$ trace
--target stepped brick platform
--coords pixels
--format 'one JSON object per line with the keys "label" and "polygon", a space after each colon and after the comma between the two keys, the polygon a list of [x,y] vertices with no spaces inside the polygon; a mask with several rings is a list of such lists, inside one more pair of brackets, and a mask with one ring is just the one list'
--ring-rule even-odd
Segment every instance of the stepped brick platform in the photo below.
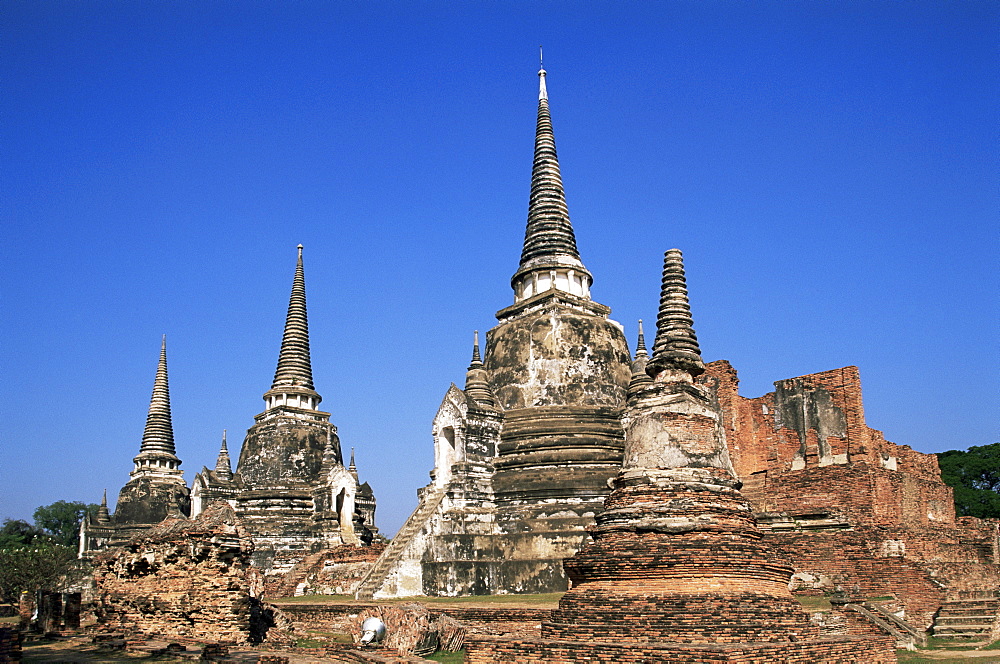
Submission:
{"label": "stepped brick platform", "polygon": [[[560,664],[579,661],[624,664],[647,664],[651,662],[678,662],[704,664],[759,664],[763,662],[778,662],[790,664],[888,664],[897,662],[894,650],[880,637],[828,637],[814,639],[804,643],[752,643],[713,645],[638,643],[596,645],[572,641],[538,640],[506,641],[502,639],[480,637],[473,640],[467,638],[466,664],[490,664],[501,662]],[[640,625],[636,623],[635,631],[641,631]]]}
{"label": "stepped brick platform", "polygon": [[1000,611],[1000,598],[982,598],[957,600],[946,602],[936,615],[932,630],[935,637],[961,641],[966,640],[988,642],[992,640],[992,636]]}
{"label": "stepped brick platform", "polygon": [[883,664],[896,661],[893,639],[875,636],[822,637],[788,590],[793,568],[763,542],[749,502],[742,496],[727,449],[721,411],[710,391],[693,380],[705,370],[692,325],[680,251],[666,252],[654,354],[645,367],[652,382],[633,381],[625,414],[625,449],[622,469],[613,481],[613,490],[590,532],[595,540],[563,563],[572,584],[549,621],[542,623],[542,639],[500,641],[482,638],[468,640],[466,662],[473,664],[508,662],[729,662],[764,663],[813,662]]}

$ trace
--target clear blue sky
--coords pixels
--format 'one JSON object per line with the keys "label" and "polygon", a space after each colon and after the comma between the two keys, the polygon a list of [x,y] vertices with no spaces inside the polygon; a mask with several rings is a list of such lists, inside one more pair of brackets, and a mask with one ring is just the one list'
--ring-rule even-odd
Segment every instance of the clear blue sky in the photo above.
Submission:
{"label": "clear blue sky", "polygon": [[189,481],[202,465],[213,465],[224,427],[235,455],[273,377],[298,243],[304,246],[315,382],[347,448],[356,447],[360,473],[377,491],[379,526],[391,536],[409,513],[432,465],[431,420],[450,382],[463,383],[474,329],[490,329],[496,311],[513,302],[508,280],[517,267],[526,216],[537,93],[537,46],[543,43],[554,127],[570,210],[583,260],[595,277],[593,292],[634,339],[636,318],[655,319],[662,251],[677,246],[685,252],[695,322],[706,360],[729,359],[740,372],[745,397],[768,393],[776,380],[853,364],[861,368],[868,422],[894,441],[929,453],[998,441],[998,145],[1000,4],[987,2],[133,2],[7,0],[0,11],[0,154],[3,222],[0,517],[30,518],[34,507],[62,499],[97,502],[106,487],[113,502],[139,448],[162,333],[167,335],[176,447]]}

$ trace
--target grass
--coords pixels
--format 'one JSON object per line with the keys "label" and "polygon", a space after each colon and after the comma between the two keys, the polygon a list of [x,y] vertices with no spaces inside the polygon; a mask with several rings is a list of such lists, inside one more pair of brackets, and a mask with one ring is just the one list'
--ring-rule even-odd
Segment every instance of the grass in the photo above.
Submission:
{"label": "grass", "polygon": [[405,598],[389,601],[418,601],[425,604],[452,604],[461,605],[478,604],[501,605],[557,605],[564,592],[526,595],[515,594],[505,595],[492,595],[449,597],[423,597]]}
{"label": "grass", "polygon": [[918,651],[916,652],[904,650],[897,650],[897,654],[898,664],[939,664],[951,662],[953,663],[963,662],[967,664],[972,661],[964,658],[949,658],[945,659],[937,658],[930,658],[926,656]]}
{"label": "grass", "polygon": [[463,664],[465,657],[464,651],[450,652],[452,651],[439,651],[426,657],[426,659],[444,664]]}
{"label": "grass", "polygon": [[304,595],[302,596],[273,598],[269,597],[265,600],[277,604],[284,603],[343,603],[355,601],[353,595]]}
{"label": "grass", "polygon": [[828,597],[824,596],[810,596],[803,595],[795,597],[804,609],[811,612],[820,611],[827,611],[831,610],[831,605]]}
{"label": "grass", "polygon": [[[492,595],[449,597],[434,597],[420,596],[375,600],[376,604],[394,604],[412,602],[418,602],[424,604],[451,605],[501,605],[555,607],[564,592],[526,595],[513,594],[509,595]],[[352,595],[306,595],[297,597],[267,598],[267,600],[276,604],[317,603],[357,603],[368,604],[373,602],[357,602]]]}
{"label": "grass", "polygon": [[[972,642],[959,639],[951,639],[932,636],[928,636],[925,648],[932,649],[959,650],[973,650],[978,648],[978,642]],[[994,644],[990,644],[982,649],[994,649]]]}

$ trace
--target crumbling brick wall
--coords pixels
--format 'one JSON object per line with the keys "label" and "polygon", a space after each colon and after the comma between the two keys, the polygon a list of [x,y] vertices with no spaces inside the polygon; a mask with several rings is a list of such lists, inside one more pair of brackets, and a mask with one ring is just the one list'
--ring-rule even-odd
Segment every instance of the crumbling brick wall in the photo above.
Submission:
{"label": "crumbling brick wall", "polygon": [[726,360],[706,364],[706,374],[699,380],[713,388],[723,412],[724,425],[734,467],[742,480],[762,471],[773,474],[813,467],[825,467],[865,462],[870,466],[902,471],[911,477],[935,484],[940,484],[940,474],[935,457],[886,441],[881,431],[868,427],[865,418],[860,377],[857,367],[851,366],[774,382],[776,390],[755,399],[740,396],[738,373]]}
{"label": "crumbling brick wall", "polygon": [[229,504],[220,501],[212,504],[194,520],[168,519],[131,541],[123,548],[110,550],[95,558],[95,581],[98,595],[96,612],[99,622],[106,627],[135,633],[232,643],[245,643],[250,639],[251,605],[251,582],[250,559],[252,545]]}
{"label": "crumbling brick wall", "polygon": [[737,372],[727,361],[710,362],[701,381],[712,387],[721,408],[731,459],[744,485],[742,491],[761,520],[766,540],[787,556],[795,567],[799,592],[829,592],[838,586],[870,596],[894,594],[902,599],[911,622],[924,627],[940,603],[961,593],[996,589],[1000,575],[996,521],[955,517],[952,489],[942,482],[936,456],[886,441],[882,433],[866,425],[858,368],[847,367],[775,382],[775,391],[753,399],[739,396]]}
{"label": "crumbling brick wall", "polygon": [[[427,609],[432,620],[444,615],[460,621],[472,632],[496,633],[508,633],[537,636],[540,623],[550,618],[552,609],[499,607],[463,607],[428,605]],[[280,605],[282,612],[295,627],[304,632],[310,630],[340,631],[359,635],[363,614],[376,611],[378,605],[357,603],[345,604],[330,604],[284,603]]]}
{"label": "crumbling brick wall", "polygon": [[282,576],[268,576],[265,581],[265,595],[270,598],[318,594],[353,594],[365,575],[371,568],[385,547],[385,543],[375,542],[368,546],[341,545],[308,555]]}
{"label": "crumbling brick wall", "polygon": [[22,632],[12,626],[6,625],[0,625],[0,662],[19,662],[22,658]]}

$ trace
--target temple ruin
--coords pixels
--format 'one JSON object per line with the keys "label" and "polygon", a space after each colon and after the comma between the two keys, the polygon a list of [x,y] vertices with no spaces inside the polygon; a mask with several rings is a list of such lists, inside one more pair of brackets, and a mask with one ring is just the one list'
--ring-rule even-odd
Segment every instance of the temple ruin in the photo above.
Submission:
{"label": "temple ruin", "polygon": [[124,632],[244,644],[251,640],[251,579],[252,541],[229,505],[221,500],[193,519],[169,519],[133,538],[127,545],[102,552],[95,557],[96,612],[102,627]]}
{"label": "temple ruin", "polygon": [[613,489],[589,534],[594,538],[564,564],[573,584],[550,619],[542,624],[541,639],[498,639],[481,636],[467,641],[467,663],[586,661],[598,656],[628,662],[661,661],[773,662],[861,662],[883,664],[896,661],[894,640],[883,637],[865,636],[819,637],[819,630],[788,590],[793,567],[763,541],[748,501],[739,492],[740,484],[730,459],[721,410],[711,391],[694,380],[705,371],[690,312],[680,251],[666,252],[655,345],[645,370],[651,379],[632,390],[623,416],[625,445],[622,468],[613,480]]}
{"label": "temple ruin", "polygon": [[134,465],[128,482],[120,491],[115,513],[109,514],[105,491],[99,512],[85,518],[80,525],[80,555],[121,544],[168,517],[183,517],[190,513],[190,493],[180,468],[182,462],[176,455],[171,415],[166,350],[166,337],[163,336],[150,404],[138,455],[133,460]]}
{"label": "temple ruin", "polygon": [[[368,483],[360,483],[353,452],[346,466],[338,433],[313,384],[301,244],[275,376],[232,469],[225,432],[214,468],[202,467],[188,491],[173,444],[164,340],[140,452],[113,516],[105,504],[81,526],[81,553],[89,556],[112,545],[127,553],[100,559],[101,583],[118,597],[105,608],[108,619],[140,624],[127,599],[172,591],[155,588],[136,565],[171,559],[168,549],[183,539],[197,544],[210,529],[216,538],[205,560],[237,560],[261,592],[277,597],[311,589],[329,593],[355,592],[359,599],[568,591],[556,611],[542,618],[541,638],[470,639],[469,662],[571,661],[599,654],[619,661],[794,662],[894,662],[892,641],[847,618],[837,630],[809,620],[791,594],[833,595],[845,606],[876,596],[892,596],[897,608],[878,619],[921,634],[960,602],[993,595],[1000,582],[998,522],[955,516],[952,492],[941,480],[935,457],[888,441],[865,421],[859,372],[852,366],[776,381],[774,392],[751,399],[740,394],[738,373],[726,360],[704,363],[693,329],[680,251],[666,253],[655,342],[650,356],[640,320],[634,355],[609,308],[590,299],[593,276],[581,260],[566,205],[542,69],[526,230],[520,261],[511,279],[514,303],[500,310],[483,348],[475,331],[463,388],[449,386],[432,423],[434,462],[430,484],[418,490],[418,507],[382,553],[374,524],[375,498]],[[242,604],[231,619],[246,622]]]}
{"label": "temple ruin", "polygon": [[[589,299],[592,276],[580,260],[559,174],[544,69],[541,76],[527,227],[520,264],[511,280],[515,304],[499,311],[482,357],[477,334],[464,388],[450,386],[433,421],[435,460],[431,483],[418,491],[419,505],[360,586],[358,598],[546,592],[565,590],[570,586],[562,560],[578,554],[623,462],[628,421],[627,398],[653,384],[641,321],[635,354],[630,356],[620,326],[608,318],[610,309]],[[941,481],[935,457],[889,442],[865,422],[858,369],[850,367],[778,381],[774,392],[753,399],[739,395],[737,371],[725,360],[708,363],[693,384],[717,404],[728,463],[723,466],[743,485],[741,495],[755,515],[754,534],[794,565],[791,582],[797,593],[897,597],[908,621],[921,631],[931,625],[935,611],[950,602],[994,591],[1000,580],[997,522],[955,516],[951,489]]]}
{"label": "temple ruin", "polygon": [[979,597],[993,592],[1000,584],[1000,545],[997,521],[956,516],[951,488],[942,482],[935,456],[886,441],[882,433],[866,425],[858,368],[847,367],[776,382],[775,391],[751,400],[738,394],[738,375],[727,361],[709,363],[700,381],[711,389],[720,403],[731,459],[766,540],[788,557],[796,568],[793,584],[799,593],[820,594],[838,591],[869,596],[897,595],[904,603],[908,620],[921,630],[932,625],[935,612],[949,601]]}
{"label": "temple ruin", "polygon": [[487,348],[483,359],[476,341],[464,391],[451,385],[434,420],[435,465],[432,482],[420,492],[420,504],[359,589],[359,597],[549,592],[567,587],[561,560],[576,552],[609,491],[607,482],[621,464],[623,433],[620,422],[630,378],[628,345],[620,325],[609,319],[610,309],[589,297],[593,277],[581,261],[566,204],[557,157],[543,69],[541,75],[528,220],[519,267],[511,279],[515,303],[497,312],[498,325],[487,333]]}
{"label": "temple ruin", "polygon": [[276,372],[270,389],[263,396],[266,406],[246,435],[235,473],[231,466],[225,434],[214,469],[203,468],[194,478],[192,491],[187,488],[175,451],[169,403],[165,340],[162,347],[145,431],[130,482],[123,488],[114,514],[108,513],[106,498],[98,515],[87,518],[81,526],[81,556],[112,546],[119,546],[168,517],[196,517],[215,500],[230,503],[253,542],[252,554],[254,565],[264,572],[268,588],[278,587],[284,574],[310,554],[343,545],[358,546],[371,543],[376,537],[374,493],[368,483],[360,483],[352,449],[350,464],[345,466],[337,430],[330,420],[330,413],[317,409],[323,398],[314,390],[309,342],[302,248],[300,244]]}

